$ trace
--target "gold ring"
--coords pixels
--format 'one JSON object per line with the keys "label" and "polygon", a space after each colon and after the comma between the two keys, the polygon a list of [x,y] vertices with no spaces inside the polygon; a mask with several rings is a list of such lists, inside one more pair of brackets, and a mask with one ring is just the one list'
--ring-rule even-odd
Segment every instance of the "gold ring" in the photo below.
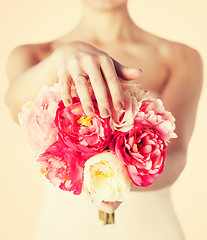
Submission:
{"label": "gold ring", "polygon": [[82,73],[78,74],[73,78],[74,83],[76,79],[81,76],[86,77],[84,78],[88,79],[88,76],[86,74]]}

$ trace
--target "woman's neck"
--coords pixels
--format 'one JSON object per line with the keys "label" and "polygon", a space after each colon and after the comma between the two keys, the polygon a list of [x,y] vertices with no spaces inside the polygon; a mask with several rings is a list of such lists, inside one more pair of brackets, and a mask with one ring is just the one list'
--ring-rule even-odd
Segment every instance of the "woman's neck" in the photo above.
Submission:
{"label": "woman's neck", "polygon": [[101,10],[95,9],[87,5],[83,5],[83,13],[82,18],[76,29],[79,33],[80,31],[82,36],[86,40],[95,42],[99,44],[105,44],[113,42],[122,41],[127,41],[133,39],[133,34],[135,26],[129,15],[127,8],[125,5],[115,9],[111,10]]}

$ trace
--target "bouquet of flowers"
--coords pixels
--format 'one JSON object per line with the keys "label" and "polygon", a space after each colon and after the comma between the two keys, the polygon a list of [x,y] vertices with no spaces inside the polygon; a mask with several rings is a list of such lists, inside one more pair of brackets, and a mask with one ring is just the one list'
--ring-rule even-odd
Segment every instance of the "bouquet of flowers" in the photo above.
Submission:
{"label": "bouquet of flowers", "polygon": [[[151,97],[148,91],[143,90],[139,85],[132,83],[122,84],[125,102],[124,109],[118,112],[112,109],[112,117],[102,118],[99,112],[97,102],[93,99],[95,111],[93,115],[87,116],[84,112],[80,101],[78,97],[74,97],[72,105],[66,108],[61,99],[58,83],[50,87],[44,86],[40,91],[36,99],[23,105],[19,117],[20,124],[25,131],[31,149],[37,161],[40,165],[41,171],[50,182],[54,185],[65,191],[71,191],[73,194],[78,195],[84,192],[95,202],[99,205],[103,202],[123,201],[127,198],[132,181],[137,186],[142,187],[146,187],[152,184],[161,172],[162,173],[166,156],[166,147],[171,138],[176,138],[175,129],[175,120],[171,113],[165,110],[161,100]],[[110,224],[114,223],[114,214],[109,214],[99,211],[99,218],[106,224]]]}

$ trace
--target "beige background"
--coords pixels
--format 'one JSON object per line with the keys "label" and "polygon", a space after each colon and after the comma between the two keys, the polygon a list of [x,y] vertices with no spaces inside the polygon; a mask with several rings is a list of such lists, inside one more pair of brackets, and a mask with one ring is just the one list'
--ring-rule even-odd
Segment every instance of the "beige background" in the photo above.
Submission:
{"label": "beige background", "polygon": [[[5,63],[8,55],[15,46],[27,43],[34,43],[53,39],[73,28],[79,20],[81,7],[80,0],[0,0],[0,29],[1,33],[0,44],[1,49],[0,54],[0,77],[1,81],[0,94],[0,105],[1,117],[0,132],[1,136],[0,143],[0,233],[0,239],[5,240],[25,240],[30,239],[39,210],[42,198],[42,187],[41,182],[43,178],[40,174],[37,166],[31,157],[30,153],[27,148],[25,137],[18,125],[14,123],[10,117],[3,100],[5,91],[8,85],[5,73]],[[207,212],[207,197],[206,176],[207,162],[206,151],[207,147],[206,140],[207,133],[206,120],[206,107],[207,101],[206,97],[207,91],[206,80],[204,80],[204,85],[198,111],[195,130],[190,144],[187,165],[181,176],[173,186],[173,197],[175,208],[187,238],[187,240],[207,240],[206,224]],[[143,1],[139,0],[131,0],[129,3],[130,11],[134,20],[137,24],[145,29],[163,37],[173,40],[185,43],[199,50],[203,58],[205,67],[207,63],[207,31],[206,0],[147,0]]]}

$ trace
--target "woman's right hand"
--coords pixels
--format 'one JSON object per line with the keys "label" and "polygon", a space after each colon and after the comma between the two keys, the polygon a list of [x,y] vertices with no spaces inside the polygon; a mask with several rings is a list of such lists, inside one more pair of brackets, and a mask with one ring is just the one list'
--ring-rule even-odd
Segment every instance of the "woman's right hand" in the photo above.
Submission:
{"label": "woman's right hand", "polygon": [[[72,104],[71,88],[74,83],[79,98],[82,104],[84,111],[88,116],[94,113],[94,106],[89,91],[88,79],[89,80],[93,89],[98,105],[100,113],[103,118],[110,116],[112,106],[111,105],[111,101],[116,111],[121,110],[124,106],[124,99],[123,99],[121,86],[119,78],[126,80],[132,80],[138,78],[140,75],[140,69],[129,68],[122,65],[115,60],[106,53],[84,42],[72,42],[61,46],[52,53],[56,63],[61,92],[61,97],[66,107]],[[87,78],[83,75],[78,74],[85,74]],[[76,81],[73,81],[74,77]]]}

